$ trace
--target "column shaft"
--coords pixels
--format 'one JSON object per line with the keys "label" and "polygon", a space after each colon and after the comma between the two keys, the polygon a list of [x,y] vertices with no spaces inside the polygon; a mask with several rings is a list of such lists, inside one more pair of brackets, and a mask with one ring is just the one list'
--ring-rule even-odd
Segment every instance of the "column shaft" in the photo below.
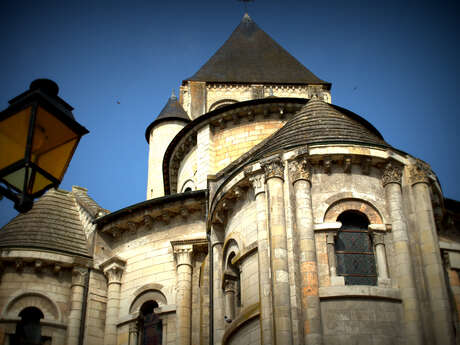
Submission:
{"label": "column shaft", "polygon": [[269,217],[269,224],[271,239],[271,264],[273,275],[273,307],[275,335],[276,345],[284,344],[288,345],[292,344],[292,331],[290,309],[290,292],[287,248],[287,240],[285,220],[283,181],[280,177],[271,177],[267,179],[269,208],[270,212]]}
{"label": "column shaft", "polygon": [[218,242],[213,245],[213,297],[213,309],[214,331],[214,344],[220,344],[224,333],[224,304],[222,288],[222,278],[223,274],[222,269],[222,243]]}
{"label": "column shaft", "polygon": [[400,291],[403,303],[403,323],[405,328],[406,340],[406,344],[415,345],[419,345],[423,344],[419,302],[417,296],[414,275],[414,271],[411,259],[407,229],[407,226],[403,210],[401,188],[399,183],[386,183],[385,190],[387,203],[392,222],[392,228],[396,274],[399,283]]}
{"label": "column shaft", "polygon": [[261,314],[260,319],[262,337],[261,342],[264,345],[270,345],[274,343],[273,315],[272,298],[271,271],[270,273],[269,237],[266,219],[266,200],[265,193],[261,191],[264,183],[263,176],[258,176],[259,190],[255,188],[255,193],[257,216],[257,230],[258,252],[259,282],[259,292],[260,310]]}
{"label": "column shaft", "polygon": [[74,268],[72,275],[72,285],[71,290],[70,309],[68,326],[67,337],[67,345],[76,345],[78,344],[83,303],[84,289],[84,282],[87,272],[86,268]]}
{"label": "column shaft", "polygon": [[190,248],[184,249],[180,249],[176,251],[177,259],[177,284],[176,307],[176,345],[190,345],[191,341],[191,318],[192,312],[191,308],[192,296],[192,249],[190,245]]}
{"label": "column shaft", "polygon": [[109,282],[107,294],[107,306],[106,313],[105,330],[104,345],[112,345],[117,344],[117,323],[119,311],[119,297],[121,284],[118,282]]}
{"label": "column shaft", "polygon": [[304,326],[304,343],[310,345],[317,345],[322,344],[322,330],[319,291],[319,284],[315,242],[313,224],[313,216],[311,196],[311,186],[309,181],[301,179],[294,182],[297,234],[299,250],[300,265],[301,289],[302,311]]}
{"label": "column shaft", "polygon": [[420,237],[420,242],[425,279],[427,284],[432,314],[434,335],[436,340],[436,344],[453,344],[454,340],[448,295],[446,285],[445,276],[441,259],[439,246],[436,229],[431,202],[429,187],[427,183],[421,182],[413,185],[413,189],[415,201],[416,219],[418,232]]}

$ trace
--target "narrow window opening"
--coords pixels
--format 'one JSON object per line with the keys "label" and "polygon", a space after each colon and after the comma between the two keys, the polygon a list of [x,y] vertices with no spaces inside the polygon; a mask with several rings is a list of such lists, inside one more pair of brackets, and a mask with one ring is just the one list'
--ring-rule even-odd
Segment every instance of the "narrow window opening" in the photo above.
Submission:
{"label": "narrow window opening", "polygon": [[17,324],[15,334],[11,338],[11,345],[36,345],[49,344],[51,338],[47,337],[42,337],[41,333],[41,329],[40,320],[44,318],[44,316],[40,309],[33,307],[27,307],[20,312],[18,316],[22,318]]}
{"label": "narrow window opening", "polygon": [[163,329],[162,325],[162,321],[155,312],[154,309],[158,307],[158,302],[150,300],[146,302],[142,305],[140,309],[139,322],[140,338],[141,340],[140,345],[162,345],[162,333]]}
{"label": "narrow window opening", "polygon": [[335,250],[337,261],[337,275],[344,276],[346,285],[377,285],[377,277],[375,259],[372,241],[368,231],[369,220],[365,214],[357,211],[345,211],[337,217],[337,221],[341,222],[342,226],[337,235],[335,246]]}

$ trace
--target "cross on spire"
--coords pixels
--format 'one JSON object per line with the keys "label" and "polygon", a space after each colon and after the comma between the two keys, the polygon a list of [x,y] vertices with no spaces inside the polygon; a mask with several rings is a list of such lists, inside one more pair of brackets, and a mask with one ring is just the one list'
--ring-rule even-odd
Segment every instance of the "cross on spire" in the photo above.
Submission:
{"label": "cross on spire", "polygon": [[245,13],[247,13],[247,5],[249,2],[253,2],[256,0],[237,0],[244,3]]}

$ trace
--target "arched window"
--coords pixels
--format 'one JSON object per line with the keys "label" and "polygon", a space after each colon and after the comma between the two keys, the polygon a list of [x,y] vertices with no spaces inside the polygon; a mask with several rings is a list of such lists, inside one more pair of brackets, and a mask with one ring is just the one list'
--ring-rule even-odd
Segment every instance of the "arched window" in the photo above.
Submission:
{"label": "arched window", "polygon": [[40,319],[44,318],[43,314],[38,308],[34,307],[27,307],[20,312],[19,315],[21,319],[16,326],[16,331],[11,341],[12,345],[41,345],[44,339],[42,339],[41,332]]}
{"label": "arched window", "polygon": [[344,276],[346,285],[376,285],[377,281],[376,266],[372,242],[368,230],[369,221],[366,215],[358,211],[350,210],[340,214],[336,221],[342,222],[342,226],[338,232],[335,244],[335,250],[337,261],[337,275]]}
{"label": "arched window", "polygon": [[140,310],[139,319],[140,341],[140,345],[162,345],[162,320],[155,314],[154,309],[158,307],[158,302],[150,300],[146,302],[141,306]]}

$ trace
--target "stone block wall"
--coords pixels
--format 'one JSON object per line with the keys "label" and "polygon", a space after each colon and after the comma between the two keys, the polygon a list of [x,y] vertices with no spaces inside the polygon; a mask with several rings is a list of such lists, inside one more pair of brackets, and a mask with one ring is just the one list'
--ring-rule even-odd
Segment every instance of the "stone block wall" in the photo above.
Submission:
{"label": "stone block wall", "polygon": [[213,138],[213,146],[214,158],[213,173],[218,172],[243,154],[247,152],[253,147],[283,126],[284,122],[277,119],[270,120],[258,121],[242,123],[237,125],[233,125],[221,130],[216,129]]}
{"label": "stone block wall", "polygon": [[321,313],[323,320],[324,345],[354,344],[359,345],[395,345],[404,344],[402,338],[401,315],[402,314],[401,303],[381,300],[350,298],[339,298],[335,299],[321,300]]}
{"label": "stone block wall", "polygon": [[104,341],[104,331],[106,314],[107,294],[107,282],[105,277],[102,272],[93,269],[90,274],[89,285],[87,310],[86,313],[85,344],[90,345],[101,345]]}
{"label": "stone block wall", "polygon": [[239,345],[243,344],[248,345],[260,345],[260,332],[259,321],[257,318],[251,320],[238,329],[238,332],[234,333],[228,340],[225,344],[228,345]]}

